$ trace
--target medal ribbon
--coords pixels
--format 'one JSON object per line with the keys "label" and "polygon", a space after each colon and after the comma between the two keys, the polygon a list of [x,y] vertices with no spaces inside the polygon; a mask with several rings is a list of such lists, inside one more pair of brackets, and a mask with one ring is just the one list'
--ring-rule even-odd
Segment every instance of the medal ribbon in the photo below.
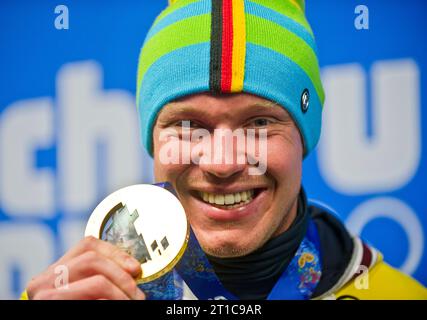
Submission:
{"label": "medal ribbon", "polygon": [[[277,282],[268,296],[267,300],[306,300],[311,297],[320,279],[321,275],[320,243],[316,226],[310,218],[308,225],[307,233],[296,252],[294,257]],[[202,250],[194,234],[191,229],[190,237],[187,249],[182,258],[175,267],[176,271],[185,282],[198,299],[205,300],[217,299],[237,300],[239,299],[227,291],[220,282],[206,256]]]}

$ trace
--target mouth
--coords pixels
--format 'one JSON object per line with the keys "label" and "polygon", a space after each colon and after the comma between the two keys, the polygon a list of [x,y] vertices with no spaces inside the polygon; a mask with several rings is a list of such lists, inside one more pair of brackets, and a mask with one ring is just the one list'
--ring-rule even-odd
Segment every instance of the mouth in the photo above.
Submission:
{"label": "mouth", "polygon": [[221,191],[217,192],[196,190],[191,191],[193,208],[210,219],[216,221],[230,222],[248,218],[256,215],[263,214],[265,210],[263,209],[268,201],[270,193],[266,187],[260,188],[252,188],[231,190],[226,193]]}
{"label": "mouth", "polygon": [[212,193],[201,191],[197,191],[196,194],[197,198],[205,203],[223,210],[230,210],[242,207],[254,201],[257,196],[265,189],[261,188],[252,188],[254,189],[249,189],[231,193]]}

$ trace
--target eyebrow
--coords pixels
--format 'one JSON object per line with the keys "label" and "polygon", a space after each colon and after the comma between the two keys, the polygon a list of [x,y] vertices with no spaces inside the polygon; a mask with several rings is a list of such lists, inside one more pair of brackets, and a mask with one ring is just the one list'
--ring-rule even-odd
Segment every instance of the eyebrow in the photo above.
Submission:
{"label": "eyebrow", "polygon": [[196,111],[198,110],[194,106],[182,104],[179,104],[175,102],[173,102],[168,104],[161,110],[160,114],[166,115],[169,116],[174,116],[179,115],[183,113],[187,113]]}
{"label": "eyebrow", "polygon": [[254,107],[281,107],[278,103],[271,101],[268,101],[264,102],[258,102],[251,105],[249,106]]}

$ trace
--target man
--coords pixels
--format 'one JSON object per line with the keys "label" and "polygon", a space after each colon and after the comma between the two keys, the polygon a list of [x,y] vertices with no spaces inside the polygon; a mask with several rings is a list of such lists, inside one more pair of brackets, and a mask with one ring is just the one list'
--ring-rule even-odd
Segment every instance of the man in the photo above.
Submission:
{"label": "man", "polygon": [[[239,299],[427,299],[427,290],[414,280],[389,266],[382,259],[380,253],[349,233],[338,219],[324,207],[309,203],[301,185],[302,161],[315,147],[319,138],[324,95],[320,77],[313,34],[304,14],[304,0],[176,0],[160,15],[147,36],[140,55],[137,86],[137,102],[144,145],[153,157],[156,181],[169,181],[175,188],[197,238],[225,289]],[[31,299],[144,299],[144,293],[137,288],[134,279],[141,271],[138,262],[110,244],[87,237],[43,273],[32,280],[27,287],[26,296]],[[238,134],[232,136],[232,148],[227,150],[218,147],[215,135],[222,132],[243,133],[245,143],[238,143]],[[67,289],[55,289],[55,268],[60,265],[68,266],[70,282]],[[254,142],[255,148],[249,148],[248,140]],[[236,161],[242,154],[245,161]]]}

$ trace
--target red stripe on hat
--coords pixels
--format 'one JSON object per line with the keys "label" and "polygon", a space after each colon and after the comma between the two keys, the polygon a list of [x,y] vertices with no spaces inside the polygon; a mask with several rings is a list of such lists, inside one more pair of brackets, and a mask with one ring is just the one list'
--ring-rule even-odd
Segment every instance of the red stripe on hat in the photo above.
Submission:
{"label": "red stripe on hat", "polygon": [[222,45],[221,68],[221,92],[231,92],[232,76],[232,67],[233,45],[233,13],[232,0],[223,0],[223,5],[222,9],[223,15],[222,32],[223,30],[222,39]]}

